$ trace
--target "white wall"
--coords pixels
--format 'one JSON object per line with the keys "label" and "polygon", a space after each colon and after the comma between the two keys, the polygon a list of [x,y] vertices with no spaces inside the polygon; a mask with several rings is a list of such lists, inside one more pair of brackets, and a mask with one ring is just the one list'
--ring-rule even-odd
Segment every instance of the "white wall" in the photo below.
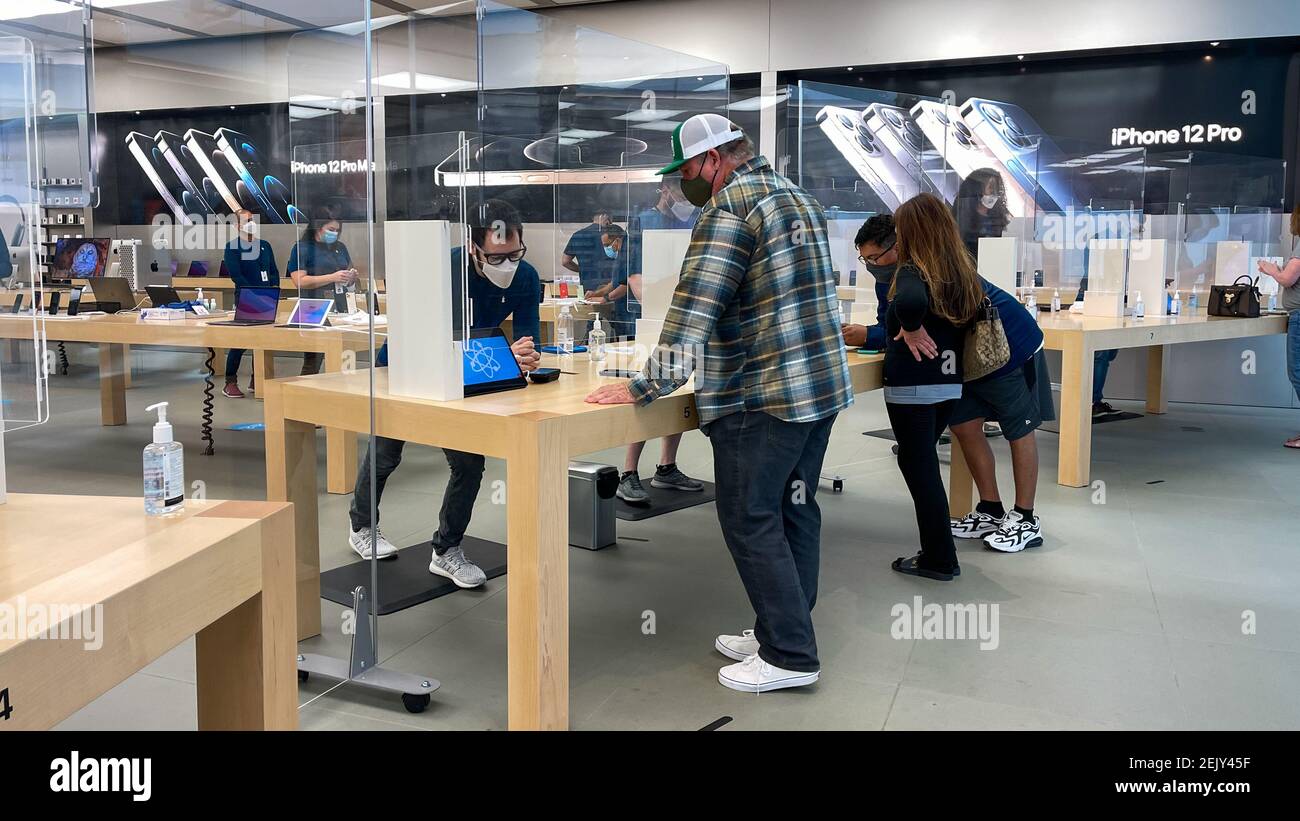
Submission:
{"label": "white wall", "polygon": [[783,0],[636,0],[536,10],[540,14],[726,63],[733,73],[971,58],[1182,42],[1300,35],[1300,4],[1292,0],[1103,0]]}

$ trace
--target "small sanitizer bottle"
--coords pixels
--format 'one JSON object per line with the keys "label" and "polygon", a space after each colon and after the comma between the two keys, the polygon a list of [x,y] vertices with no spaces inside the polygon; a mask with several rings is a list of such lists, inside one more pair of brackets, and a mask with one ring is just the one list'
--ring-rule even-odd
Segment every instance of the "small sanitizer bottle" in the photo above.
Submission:
{"label": "small sanitizer bottle", "polygon": [[1133,319],[1140,319],[1144,318],[1145,312],[1145,308],[1141,293],[1140,291],[1137,291],[1133,311]]}
{"label": "small sanitizer bottle", "polygon": [[1053,296],[1051,302],[1051,313],[1058,313],[1061,309],[1061,299],[1059,289],[1054,289]]}
{"label": "small sanitizer bottle", "polygon": [[181,512],[184,507],[184,490],[183,445],[173,440],[173,429],[166,416],[167,401],[149,406],[147,410],[159,409],[159,418],[153,429],[153,442],[143,450],[143,465],[145,510],[148,515],[159,516]]}
{"label": "small sanitizer bottle", "polygon": [[598,313],[593,313],[593,324],[588,336],[588,346],[590,359],[595,362],[603,362],[607,355],[606,350],[607,334],[603,327]]}
{"label": "small sanitizer bottle", "polygon": [[1169,313],[1172,316],[1178,316],[1181,311],[1181,296],[1179,290],[1175,290],[1170,304]]}

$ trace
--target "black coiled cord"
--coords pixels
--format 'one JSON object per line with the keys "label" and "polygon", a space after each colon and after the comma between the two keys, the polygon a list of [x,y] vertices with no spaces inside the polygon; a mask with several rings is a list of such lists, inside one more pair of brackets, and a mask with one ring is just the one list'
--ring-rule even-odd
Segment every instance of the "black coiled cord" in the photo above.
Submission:
{"label": "black coiled cord", "polygon": [[58,341],[58,352],[60,367],[60,373],[65,376],[69,373],[69,361],[67,355],[65,344],[63,341]]}
{"label": "black coiled cord", "polygon": [[204,378],[204,395],[202,417],[202,436],[207,445],[202,455],[214,455],[215,451],[212,430],[214,400],[214,375],[213,364],[215,357],[215,350],[209,346],[207,350],[207,356],[204,364],[206,372]]}

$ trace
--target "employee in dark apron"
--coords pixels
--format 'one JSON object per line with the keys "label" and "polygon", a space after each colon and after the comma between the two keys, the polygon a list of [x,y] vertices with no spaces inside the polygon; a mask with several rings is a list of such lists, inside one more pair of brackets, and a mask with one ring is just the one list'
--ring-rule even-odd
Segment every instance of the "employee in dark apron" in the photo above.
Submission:
{"label": "employee in dark apron", "polygon": [[[273,250],[268,242],[258,238],[259,227],[254,215],[246,209],[242,209],[236,213],[239,234],[224,248],[224,264],[236,286],[236,302],[238,298],[238,289],[245,287],[279,287],[280,277]],[[227,355],[223,395],[229,398],[245,398],[238,385],[238,371],[245,349],[230,349]],[[250,391],[254,390],[254,381],[250,378]]]}
{"label": "employee in dark apron", "polygon": [[[340,240],[342,224],[329,210],[319,209],[314,211],[308,227],[291,251],[288,264],[289,275],[298,289],[300,298],[333,298],[336,285],[346,287],[354,285],[358,277],[346,245]],[[305,352],[301,375],[318,374],[323,358],[322,352]]]}

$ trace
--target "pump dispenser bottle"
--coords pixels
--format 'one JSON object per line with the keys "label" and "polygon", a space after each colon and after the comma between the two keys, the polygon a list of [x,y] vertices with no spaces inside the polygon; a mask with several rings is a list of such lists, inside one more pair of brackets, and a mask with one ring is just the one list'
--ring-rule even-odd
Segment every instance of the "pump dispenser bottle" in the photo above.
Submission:
{"label": "pump dispenser bottle", "polygon": [[183,445],[173,440],[173,429],[166,417],[167,401],[149,406],[147,410],[159,409],[159,418],[153,429],[153,442],[143,450],[143,466],[145,509],[147,515],[158,516],[169,515],[182,511],[184,507],[184,490]]}

